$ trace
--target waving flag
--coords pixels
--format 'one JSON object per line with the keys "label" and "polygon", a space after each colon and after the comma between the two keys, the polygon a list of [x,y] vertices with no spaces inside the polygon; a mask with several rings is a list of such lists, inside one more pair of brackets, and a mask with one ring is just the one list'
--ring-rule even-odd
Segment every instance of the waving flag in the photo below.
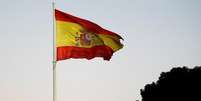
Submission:
{"label": "waving flag", "polygon": [[81,18],[76,17],[58,10],[55,10],[56,26],[56,49],[57,53],[56,54],[57,61],[72,58],[82,58],[91,59],[97,57],[103,57],[104,60],[110,60],[110,59],[114,52],[115,52],[122,48],[123,46],[120,41],[122,37],[115,33],[107,30],[92,22]]}

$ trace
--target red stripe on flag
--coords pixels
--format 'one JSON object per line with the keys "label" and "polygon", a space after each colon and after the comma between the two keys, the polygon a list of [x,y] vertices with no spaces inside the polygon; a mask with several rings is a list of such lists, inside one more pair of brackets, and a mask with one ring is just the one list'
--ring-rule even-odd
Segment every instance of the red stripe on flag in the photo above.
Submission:
{"label": "red stripe on flag", "polygon": [[85,58],[89,60],[90,59],[92,59],[96,57],[103,57],[104,60],[110,60],[111,56],[113,55],[113,51],[110,47],[106,46],[95,46],[91,48],[87,48],[72,46],[64,46],[62,47],[57,47],[57,61],[62,60],[63,60],[71,58]]}
{"label": "red stripe on flag", "polygon": [[121,39],[123,39],[121,36],[115,33],[108,30],[104,29],[98,25],[92,22],[91,21],[76,17],[71,15],[58,10],[55,10],[55,14],[56,20],[61,21],[71,22],[79,24],[88,30],[98,34],[104,34],[113,35],[119,37]]}

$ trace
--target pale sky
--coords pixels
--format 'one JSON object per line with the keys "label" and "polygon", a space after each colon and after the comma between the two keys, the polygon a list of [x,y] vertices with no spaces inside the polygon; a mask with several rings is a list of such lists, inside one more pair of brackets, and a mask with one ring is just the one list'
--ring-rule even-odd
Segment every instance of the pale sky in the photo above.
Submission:
{"label": "pale sky", "polygon": [[[57,67],[58,97],[58,101],[134,101],[138,99],[141,101],[140,90],[147,84],[157,80],[161,72],[165,72],[176,66],[187,66],[192,67],[201,64],[201,0],[56,0],[56,8],[76,16],[90,20],[109,30],[119,33],[126,40],[122,41],[125,46],[122,50],[116,52],[110,61],[104,61],[100,57],[89,61],[84,59],[70,59],[58,63]],[[51,0],[1,0],[0,8],[0,59],[1,63],[0,70],[0,101],[52,101],[52,14],[52,9]]]}

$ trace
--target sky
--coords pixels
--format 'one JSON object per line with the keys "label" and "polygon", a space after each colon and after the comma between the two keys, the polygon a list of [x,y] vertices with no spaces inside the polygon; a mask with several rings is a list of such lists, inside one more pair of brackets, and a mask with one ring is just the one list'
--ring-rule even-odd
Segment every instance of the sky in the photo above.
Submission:
{"label": "sky", "polygon": [[[145,85],[157,80],[161,72],[169,71],[172,67],[184,66],[193,67],[201,64],[201,0],[56,0],[56,8],[63,11],[71,14],[94,22],[107,29],[117,33],[124,38],[124,48],[114,54],[111,61],[105,61],[99,57],[91,60],[79,59],[71,59],[59,62],[57,65],[57,83],[58,101],[130,101],[141,100],[140,91]],[[0,70],[0,101],[52,101],[52,17],[52,0],[2,0],[0,4],[0,47],[0,59],[1,63]]]}

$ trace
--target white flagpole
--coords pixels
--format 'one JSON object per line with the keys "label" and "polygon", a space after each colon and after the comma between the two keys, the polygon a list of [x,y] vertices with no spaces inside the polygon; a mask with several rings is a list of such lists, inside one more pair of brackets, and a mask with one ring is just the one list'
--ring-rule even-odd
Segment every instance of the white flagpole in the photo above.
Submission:
{"label": "white flagpole", "polygon": [[54,0],[53,1],[52,5],[53,9],[53,101],[57,101],[57,92],[56,77],[56,44],[55,39],[56,41],[55,28],[55,4]]}

